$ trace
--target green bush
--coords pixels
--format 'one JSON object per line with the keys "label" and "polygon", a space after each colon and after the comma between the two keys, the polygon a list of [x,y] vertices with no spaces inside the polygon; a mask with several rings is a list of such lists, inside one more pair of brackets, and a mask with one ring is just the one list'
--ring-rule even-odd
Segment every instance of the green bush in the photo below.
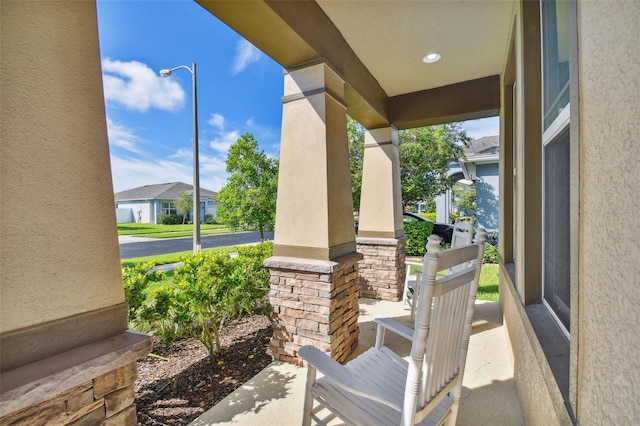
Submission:
{"label": "green bush", "polygon": [[226,321],[238,315],[254,313],[267,305],[266,297],[269,287],[269,273],[262,263],[272,252],[271,243],[264,243],[257,246],[240,248],[236,258],[232,258],[228,253],[218,252],[201,252],[194,256],[185,256],[182,266],[176,269],[173,276],[176,287],[174,295],[177,300],[176,306],[181,310],[181,320],[191,336],[198,338],[208,350],[210,355],[214,355],[220,348],[220,333]]}
{"label": "green bush", "polygon": [[150,274],[146,273],[154,264],[138,264],[130,268],[123,268],[123,274],[127,299],[130,304],[130,319],[133,327],[141,331],[150,332],[169,343],[180,337],[196,337],[205,345],[211,356],[220,349],[220,332],[228,319],[244,314],[264,312],[268,309],[269,272],[263,265],[264,260],[272,255],[272,244],[268,242],[252,246],[239,247],[237,257],[231,257],[228,253],[220,251],[200,252],[196,255],[189,255],[182,258],[183,265],[174,270],[172,283],[158,286],[150,290],[146,286],[151,282],[160,280],[164,274],[159,272]]}
{"label": "green bush", "polygon": [[172,215],[162,214],[158,219],[158,223],[164,225],[171,225],[182,224],[183,219],[182,216],[178,215]]}
{"label": "green bush", "polygon": [[498,262],[498,247],[485,242],[484,247],[485,245],[484,250],[483,263],[497,264]]}
{"label": "green bush", "polygon": [[405,252],[406,255],[411,256],[423,256],[426,251],[426,245],[430,234],[431,236],[433,229],[433,223],[428,221],[422,221],[418,222],[408,222],[404,223],[405,236],[407,237]]}
{"label": "green bush", "polygon": [[205,224],[215,224],[217,223],[214,216],[211,214],[205,214],[204,220]]}
{"label": "green bush", "polygon": [[183,311],[180,307],[175,286],[172,284],[166,284],[155,288],[148,292],[146,298],[138,311],[136,316],[132,321],[135,329],[145,332],[153,332],[153,334],[167,343],[171,343],[176,339],[189,336],[191,328],[189,318],[185,316]]}
{"label": "green bush", "polygon": [[436,220],[436,213],[434,212],[430,212],[432,213],[419,213],[420,215],[421,216],[433,222],[437,221]]}
{"label": "green bush", "polygon": [[125,299],[128,304],[129,314],[129,318],[135,321],[139,311],[145,300],[146,296],[146,290],[149,283],[161,281],[164,276],[164,271],[156,271],[152,273],[147,272],[155,266],[154,262],[137,263],[134,266],[122,268],[122,275],[125,297]]}

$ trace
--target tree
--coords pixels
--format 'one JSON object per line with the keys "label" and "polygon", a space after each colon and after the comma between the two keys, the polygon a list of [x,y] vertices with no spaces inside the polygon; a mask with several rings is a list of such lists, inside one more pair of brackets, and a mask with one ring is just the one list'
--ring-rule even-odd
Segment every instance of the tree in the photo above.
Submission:
{"label": "tree", "polygon": [[[468,146],[469,139],[459,123],[441,125],[399,131],[399,151],[402,198],[403,205],[408,205],[430,200],[434,197],[443,193],[453,182],[447,175],[449,163],[455,162],[464,157],[464,147]],[[364,128],[349,116],[347,122],[353,197],[355,209],[359,206],[362,175],[362,170],[364,150]]]}
{"label": "tree", "polygon": [[176,210],[179,214],[183,216],[183,224],[185,224],[186,219],[192,211],[193,205],[193,200],[192,196],[185,191],[180,191],[175,202]]}
{"label": "tree", "polygon": [[364,127],[350,116],[347,116],[347,129],[349,146],[350,166],[353,204],[354,210],[359,210],[360,202],[362,179],[362,175],[364,148]]}
{"label": "tree", "polygon": [[251,133],[245,133],[230,147],[226,162],[226,170],[230,175],[226,184],[216,196],[220,204],[217,210],[217,219],[233,229],[252,230],[256,229],[260,231],[261,240],[264,240],[264,231],[273,229],[275,222],[278,165],[277,160],[269,158],[263,151],[258,151],[258,144]]}
{"label": "tree", "polygon": [[453,183],[447,175],[450,163],[455,162],[464,157],[464,149],[469,143],[469,139],[459,123],[448,124],[399,131],[400,144],[399,148],[402,197],[404,205],[414,204],[424,200],[428,200],[445,192]]}

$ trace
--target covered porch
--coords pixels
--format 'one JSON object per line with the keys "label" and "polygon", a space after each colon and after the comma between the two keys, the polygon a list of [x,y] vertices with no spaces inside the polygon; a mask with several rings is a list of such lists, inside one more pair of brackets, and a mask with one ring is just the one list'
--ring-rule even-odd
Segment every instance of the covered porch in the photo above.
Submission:
{"label": "covered porch", "polygon": [[[524,423],[513,375],[513,361],[498,302],[477,301],[463,385],[463,394],[457,424],[463,426],[467,425],[490,424],[516,426]],[[258,425],[301,425],[302,419],[304,390],[307,368],[279,361],[274,362],[214,407],[192,422],[191,426],[203,426],[215,424],[249,426]],[[402,303],[365,298],[360,298],[359,303],[360,314],[359,319],[360,336],[358,346],[348,359],[353,358],[374,344],[376,328],[373,319],[374,315],[388,316],[409,325],[409,311],[403,308]],[[402,356],[408,356],[411,343],[388,332],[386,338],[387,345]]]}

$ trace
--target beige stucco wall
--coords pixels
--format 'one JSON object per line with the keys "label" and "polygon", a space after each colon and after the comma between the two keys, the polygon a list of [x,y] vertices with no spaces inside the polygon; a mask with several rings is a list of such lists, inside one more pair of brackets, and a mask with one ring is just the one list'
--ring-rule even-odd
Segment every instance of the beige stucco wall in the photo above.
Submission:
{"label": "beige stucco wall", "polygon": [[107,138],[94,2],[33,2],[3,1],[0,10],[1,69],[0,76],[1,110],[0,147],[0,264],[1,282],[0,305],[0,329],[2,333],[124,302],[119,262],[119,254]]}
{"label": "beige stucco wall", "polygon": [[399,142],[397,129],[391,127],[369,130],[365,134],[365,144],[363,164],[362,187],[361,200],[359,210],[359,236],[367,236],[392,238],[401,237],[404,233],[402,215],[402,201],[400,179],[399,156],[398,146]]}
{"label": "beige stucco wall", "polygon": [[640,203],[638,188],[640,180],[640,27],[640,5],[636,2],[578,2],[580,105],[581,189],[580,266],[580,323],[578,401],[578,420],[582,425],[617,424],[632,424],[640,420],[640,336],[639,332],[640,316]]}
{"label": "beige stucco wall", "polygon": [[328,259],[355,251],[355,237],[353,225],[353,212],[346,126],[346,111],[344,103],[344,83],[327,65],[321,63],[298,69],[292,70],[285,75],[279,180],[274,243],[274,255],[281,255],[308,258]]}

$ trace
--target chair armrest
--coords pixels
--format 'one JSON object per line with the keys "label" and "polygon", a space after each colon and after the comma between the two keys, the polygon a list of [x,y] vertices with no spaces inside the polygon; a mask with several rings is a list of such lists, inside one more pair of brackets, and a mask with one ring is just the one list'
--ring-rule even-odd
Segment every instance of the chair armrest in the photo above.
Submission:
{"label": "chair armrest", "polygon": [[376,339],[376,348],[380,348],[382,345],[382,341],[379,342],[384,336],[383,330],[387,329],[392,331],[400,336],[405,338],[408,340],[413,340],[413,329],[392,319],[385,317],[374,316],[374,320],[377,324],[378,328]]}
{"label": "chair armrest", "polygon": [[332,381],[335,385],[356,395],[370,399],[390,407],[400,412],[402,407],[391,402],[389,396],[385,393],[385,389],[378,389],[354,376],[348,369],[331,358],[325,353],[315,347],[307,344],[299,349],[298,354],[303,359],[312,367],[321,372],[324,376]]}

